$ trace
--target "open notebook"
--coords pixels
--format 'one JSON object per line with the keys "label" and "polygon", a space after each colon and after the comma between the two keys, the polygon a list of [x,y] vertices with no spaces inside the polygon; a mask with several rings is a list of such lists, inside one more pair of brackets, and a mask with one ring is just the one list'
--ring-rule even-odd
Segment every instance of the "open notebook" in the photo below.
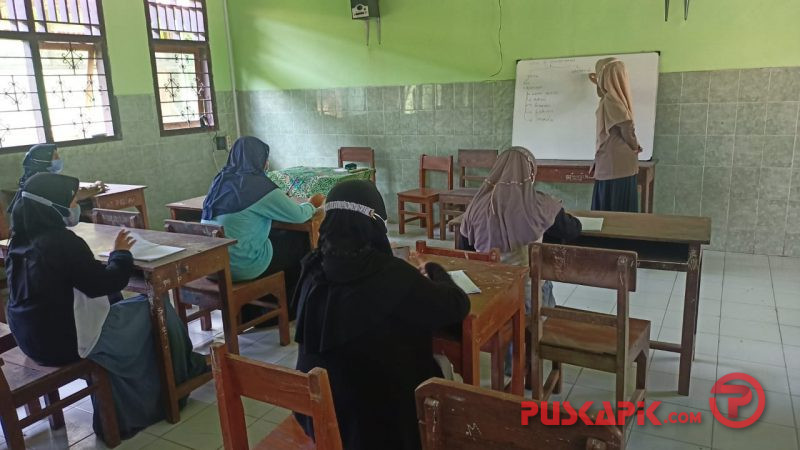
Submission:
{"label": "open notebook", "polygon": [[453,280],[465,293],[470,294],[474,294],[481,293],[481,291],[478,287],[462,269],[457,271],[452,271],[448,272]]}
{"label": "open notebook", "polygon": [[[148,262],[157,260],[177,253],[185,250],[184,248],[161,245],[150,242],[135,233],[131,233],[131,235],[136,241],[131,250],[134,259]],[[110,252],[102,252],[100,256],[109,256]]]}

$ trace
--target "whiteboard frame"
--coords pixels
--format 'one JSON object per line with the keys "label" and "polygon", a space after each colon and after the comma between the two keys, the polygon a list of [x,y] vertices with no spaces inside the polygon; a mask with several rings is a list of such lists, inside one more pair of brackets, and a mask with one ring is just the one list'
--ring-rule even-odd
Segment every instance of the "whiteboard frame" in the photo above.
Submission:
{"label": "whiteboard frame", "polygon": [[[516,60],[515,75],[515,86],[512,137],[512,145],[518,145],[531,149],[536,157],[542,159],[553,159],[583,161],[594,159],[595,149],[596,120],[595,115],[597,101],[591,111],[592,121],[590,129],[592,137],[591,146],[587,145],[587,151],[574,151],[565,154],[549,145],[543,148],[529,137],[519,132],[518,122],[522,120],[524,112],[518,102],[518,91],[521,86],[520,71],[520,63],[527,62],[539,62],[589,58],[598,59],[609,57],[617,57],[624,61],[626,56],[637,55],[654,55],[656,59],[656,69],[654,74],[643,82],[639,82],[632,87],[634,99],[634,119],[637,129],[637,136],[644,151],[639,155],[639,161],[647,161],[652,159],[655,134],[655,121],[658,93],[658,81],[660,74],[660,64],[661,52],[656,50],[608,54],[595,54],[540,58],[525,58]],[[592,99],[598,100],[587,77],[586,81],[587,91],[592,88]],[[647,100],[637,101],[642,95],[647,95]],[[642,104],[648,105],[643,109]]]}

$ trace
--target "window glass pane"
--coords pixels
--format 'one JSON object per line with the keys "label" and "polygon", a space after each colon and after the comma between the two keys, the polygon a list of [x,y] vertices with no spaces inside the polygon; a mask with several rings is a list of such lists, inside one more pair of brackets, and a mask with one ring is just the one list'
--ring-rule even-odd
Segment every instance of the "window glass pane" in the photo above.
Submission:
{"label": "window glass pane", "polygon": [[89,43],[42,42],[40,46],[43,76],[54,141],[80,140],[114,135],[108,90],[101,50],[96,45]]}
{"label": "window glass pane", "polygon": [[0,31],[17,31],[24,32],[28,31],[27,16],[23,0],[0,0]]}
{"label": "window glass pane", "polygon": [[203,12],[203,3],[196,0],[148,0],[151,35],[153,39],[174,40],[206,41],[206,36]]}
{"label": "window glass pane", "polygon": [[214,125],[212,101],[207,61],[202,57],[202,52],[197,53],[177,52],[155,52],[159,99],[161,107],[162,119],[165,129],[188,128]]}
{"label": "window glass pane", "polygon": [[97,0],[32,0],[33,12],[37,32],[101,36]]}
{"label": "window glass pane", "polygon": [[45,138],[41,111],[37,94],[33,63],[28,44],[24,41],[0,39],[0,148],[20,146],[43,142]]}

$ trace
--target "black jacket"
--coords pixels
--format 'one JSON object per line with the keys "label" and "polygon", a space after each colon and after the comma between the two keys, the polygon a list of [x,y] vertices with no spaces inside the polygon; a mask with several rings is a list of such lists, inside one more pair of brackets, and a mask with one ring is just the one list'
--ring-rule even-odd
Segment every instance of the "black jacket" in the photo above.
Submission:
{"label": "black jacket", "polygon": [[10,293],[7,313],[9,325],[21,350],[39,364],[50,366],[62,366],[79,360],[73,308],[73,287],[91,298],[118,293],[127,285],[133,270],[133,258],[129,251],[112,251],[107,265],[96,260],[87,243],[68,229],[57,229],[41,234],[30,243],[18,244],[12,239],[6,270]]}

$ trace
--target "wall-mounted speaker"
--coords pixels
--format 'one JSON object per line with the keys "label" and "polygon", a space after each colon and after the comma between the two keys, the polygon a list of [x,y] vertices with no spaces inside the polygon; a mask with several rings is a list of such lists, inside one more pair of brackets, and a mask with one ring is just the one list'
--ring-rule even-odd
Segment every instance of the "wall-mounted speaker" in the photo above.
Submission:
{"label": "wall-mounted speaker", "polygon": [[362,19],[379,18],[380,14],[378,0],[350,0],[352,16],[353,19]]}

